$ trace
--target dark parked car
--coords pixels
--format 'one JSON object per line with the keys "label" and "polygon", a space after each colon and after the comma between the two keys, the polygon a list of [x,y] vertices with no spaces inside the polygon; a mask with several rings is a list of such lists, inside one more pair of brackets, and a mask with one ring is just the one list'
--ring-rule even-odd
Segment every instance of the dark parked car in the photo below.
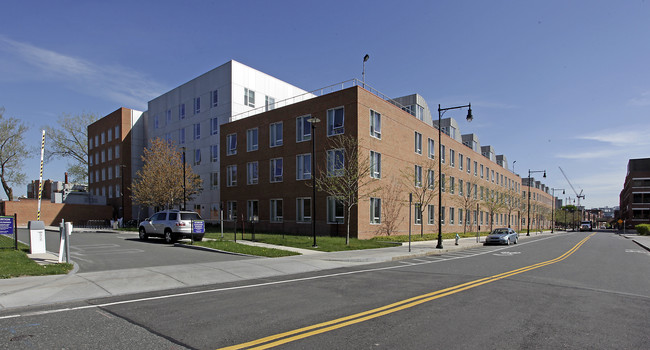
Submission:
{"label": "dark parked car", "polygon": [[518,240],[518,234],[513,229],[509,228],[496,228],[487,236],[484,245],[493,244],[504,244],[509,245],[512,243],[517,244]]}
{"label": "dark parked car", "polygon": [[[154,214],[140,223],[139,228],[139,235],[140,239],[145,240],[152,236],[163,237],[167,243],[172,243],[182,238],[193,238],[194,241],[201,241],[204,237],[203,220],[198,213],[191,211],[165,210]],[[200,232],[194,232],[192,222],[200,222]]]}

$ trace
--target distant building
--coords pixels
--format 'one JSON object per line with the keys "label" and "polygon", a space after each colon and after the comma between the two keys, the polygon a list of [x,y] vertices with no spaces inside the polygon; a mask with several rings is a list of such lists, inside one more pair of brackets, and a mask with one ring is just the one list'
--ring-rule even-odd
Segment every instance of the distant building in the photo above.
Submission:
{"label": "distant building", "polygon": [[643,223],[650,223],[650,158],[643,158],[641,159],[630,159],[627,166],[627,172],[623,189],[620,194],[620,219],[624,220],[626,226],[631,227]]}

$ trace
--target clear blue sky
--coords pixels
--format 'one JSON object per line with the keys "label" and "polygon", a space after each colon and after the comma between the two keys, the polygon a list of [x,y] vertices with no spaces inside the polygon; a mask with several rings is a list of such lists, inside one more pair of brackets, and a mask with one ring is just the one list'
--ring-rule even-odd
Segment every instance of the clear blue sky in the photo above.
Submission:
{"label": "clear blue sky", "polygon": [[[547,170],[546,185],[567,190],[566,197],[573,193],[557,167],[563,168],[578,191],[584,189],[586,207],[615,206],[624,180],[628,158],[650,157],[650,1],[347,1],[10,1],[3,4],[3,20],[0,32],[0,106],[6,107],[5,115],[22,119],[31,127],[27,142],[35,148],[40,147],[40,129],[64,113],[94,112],[102,117],[122,106],[145,111],[148,100],[224,63],[231,58],[309,91],[352,78],[361,78],[363,55],[371,55],[366,65],[366,82],[386,95],[398,97],[416,92],[425,97],[431,107],[472,103],[475,120],[467,124],[461,111],[447,113],[459,121],[462,133],[476,133],[483,145],[491,145],[515,165],[515,171],[525,177],[528,169]],[[66,161],[45,163],[45,179],[62,180]],[[26,159],[24,170],[30,180],[38,178],[39,160],[36,150],[33,158]],[[26,193],[26,184],[15,187],[17,195]]]}

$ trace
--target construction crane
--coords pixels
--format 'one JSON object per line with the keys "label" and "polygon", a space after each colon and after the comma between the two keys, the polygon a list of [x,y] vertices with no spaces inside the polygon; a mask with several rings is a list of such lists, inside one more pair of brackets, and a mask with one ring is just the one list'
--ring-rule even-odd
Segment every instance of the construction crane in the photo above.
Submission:
{"label": "construction crane", "polygon": [[571,183],[566,174],[560,166],[559,168],[560,170],[570,186],[576,195],[578,203],[578,209],[580,206],[580,199],[583,198],[584,200],[585,196],[584,194],[583,196],[583,192],[582,188],[580,193],[578,193]]}

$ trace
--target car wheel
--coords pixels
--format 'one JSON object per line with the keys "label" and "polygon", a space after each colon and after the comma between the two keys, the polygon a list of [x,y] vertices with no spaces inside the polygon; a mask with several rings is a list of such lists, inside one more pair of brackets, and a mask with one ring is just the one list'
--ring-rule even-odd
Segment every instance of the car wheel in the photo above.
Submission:
{"label": "car wheel", "polygon": [[139,236],[140,240],[147,240],[148,238],[148,236],[144,228],[145,227],[140,227],[139,230]]}
{"label": "car wheel", "polygon": [[514,244],[517,244],[518,243],[518,239],[517,236],[514,240]]}
{"label": "car wheel", "polygon": [[164,238],[166,243],[170,244],[175,242],[176,240],[173,234],[170,230],[166,230],[164,234]]}
{"label": "car wheel", "polygon": [[508,245],[509,247],[510,243],[510,238],[508,237],[506,241],[506,245]]}

